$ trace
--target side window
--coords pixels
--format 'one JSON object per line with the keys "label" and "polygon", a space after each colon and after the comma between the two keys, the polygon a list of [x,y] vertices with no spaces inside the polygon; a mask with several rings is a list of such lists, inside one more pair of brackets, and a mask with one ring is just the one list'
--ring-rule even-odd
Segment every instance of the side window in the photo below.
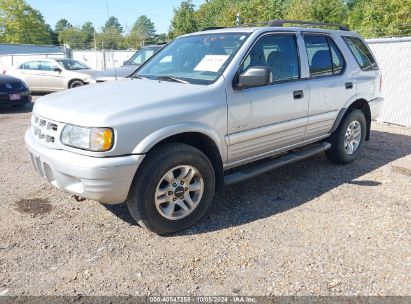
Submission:
{"label": "side window", "polygon": [[282,81],[300,79],[300,74],[299,59],[296,38],[294,34],[278,34],[274,35],[266,35],[259,39],[245,59],[240,69],[240,73],[251,67],[258,66],[266,66],[271,69],[272,77],[272,83]]}
{"label": "side window", "polygon": [[334,75],[338,75],[342,73],[344,69],[345,63],[344,59],[340,51],[335,43],[332,39],[328,38],[327,38],[330,48],[332,57],[333,67],[333,73]]}
{"label": "side window", "polygon": [[46,71],[51,71],[53,70],[52,67],[51,63],[46,61],[42,61],[40,62],[41,70]]}
{"label": "side window", "polygon": [[342,73],[344,69],[344,59],[341,53],[336,45],[332,39],[326,36],[318,35],[304,35],[304,39],[309,63],[311,77],[316,77],[338,75]]}
{"label": "side window", "polygon": [[354,56],[357,62],[362,70],[377,70],[378,68],[377,64],[369,49],[361,39],[357,37],[343,37],[344,40]]}
{"label": "side window", "polygon": [[41,69],[38,61],[31,61],[33,62],[29,62],[23,63],[20,67],[20,69],[29,70],[39,70]]}

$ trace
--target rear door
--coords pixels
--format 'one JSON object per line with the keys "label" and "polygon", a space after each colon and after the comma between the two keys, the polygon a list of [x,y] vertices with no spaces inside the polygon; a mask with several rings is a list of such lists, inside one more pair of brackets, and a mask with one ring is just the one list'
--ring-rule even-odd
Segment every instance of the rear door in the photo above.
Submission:
{"label": "rear door", "polygon": [[340,50],[334,40],[330,35],[322,33],[321,34],[313,33],[303,33],[303,38],[308,59],[309,71],[310,102],[308,113],[308,121],[305,139],[308,140],[323,136],[329,133],[341,109],[350,98],[354,96],[356,92],[352,80],[352,73],[347,67],[346,61]]}

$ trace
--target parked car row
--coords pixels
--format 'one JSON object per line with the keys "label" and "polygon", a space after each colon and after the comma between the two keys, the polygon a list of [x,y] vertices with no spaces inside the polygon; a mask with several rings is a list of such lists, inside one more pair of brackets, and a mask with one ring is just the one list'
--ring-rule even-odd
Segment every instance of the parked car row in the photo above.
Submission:
{"label": "parked car row", "polygon": [[21,79],[29,88],[31,92],[55,92],[78,87],[92,83],[97,83],[124,78],[130,75],[142,64],[164,46],[162,45],[151,45],[141,49],[134,54],[129,60],[125,61],[122,67],[110,69],[105,71],[100,71],[94,70],[78,60],[62,58],[45,58],[34,60],[28,60],[6,71],[5,74]]}

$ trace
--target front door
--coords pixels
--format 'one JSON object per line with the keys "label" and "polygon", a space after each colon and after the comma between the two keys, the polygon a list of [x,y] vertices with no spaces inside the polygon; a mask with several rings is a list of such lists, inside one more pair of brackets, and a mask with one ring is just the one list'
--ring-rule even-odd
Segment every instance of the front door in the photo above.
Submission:
{"label": "front door", "polygon": [[261,36],[251,49],[240,67],[239,73],[255,66],[268,66],[271,70],[272,77],[270,85],[239,90],[228,90],[228,136],[227,140],[228,148],[228,164],[234,165],[247,159],[260,158],[271,153],[276,150],[301,142],[304,138],[307,122],[307,116],[309,101],[309,89],[307,81],[301,79],[300,65],[296,33],[273,33]]}
{"label": "front door", "polygon": [[[63,74],[64,72],[62,67],[53,62],[49,61],[41,61],[40,64],[42,71],[41,76],[41,80],[42,88],[46,91],[52,91],[61,90],[65,89],[64,84],[63,78]],[[61,71],[56,71],[55,68],[59,68],[60,70]]]}

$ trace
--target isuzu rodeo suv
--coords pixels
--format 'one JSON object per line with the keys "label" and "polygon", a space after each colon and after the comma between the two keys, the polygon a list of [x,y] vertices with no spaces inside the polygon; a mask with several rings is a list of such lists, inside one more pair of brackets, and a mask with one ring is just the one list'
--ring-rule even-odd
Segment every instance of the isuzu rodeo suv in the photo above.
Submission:
{"label": "isuzu rodeo suv", "polygon": [[25,141],[33,164],[38,173],[52,185],[75,196],[95,200],[105,204],[126,203],[131,214],[139,225],[159,234],[172,233],[189,227],[201,218],[209,207],[215,191],[222,191],[224,187],[323,151],[331,161],[344,164],[354,161],[369,138],[371,121],[379,114],[383,101],[381,94],[381,74],[374,57],[362,38],[344,26],[332,24],[300,22],[298,27],[290,25],[298,22],[277,20],[255,27],[213,28],[179,37],[162,49],[128,78],[119,81],[92,85],[41,97],[35,104],[32,116],[32,125],[25,135]]}

